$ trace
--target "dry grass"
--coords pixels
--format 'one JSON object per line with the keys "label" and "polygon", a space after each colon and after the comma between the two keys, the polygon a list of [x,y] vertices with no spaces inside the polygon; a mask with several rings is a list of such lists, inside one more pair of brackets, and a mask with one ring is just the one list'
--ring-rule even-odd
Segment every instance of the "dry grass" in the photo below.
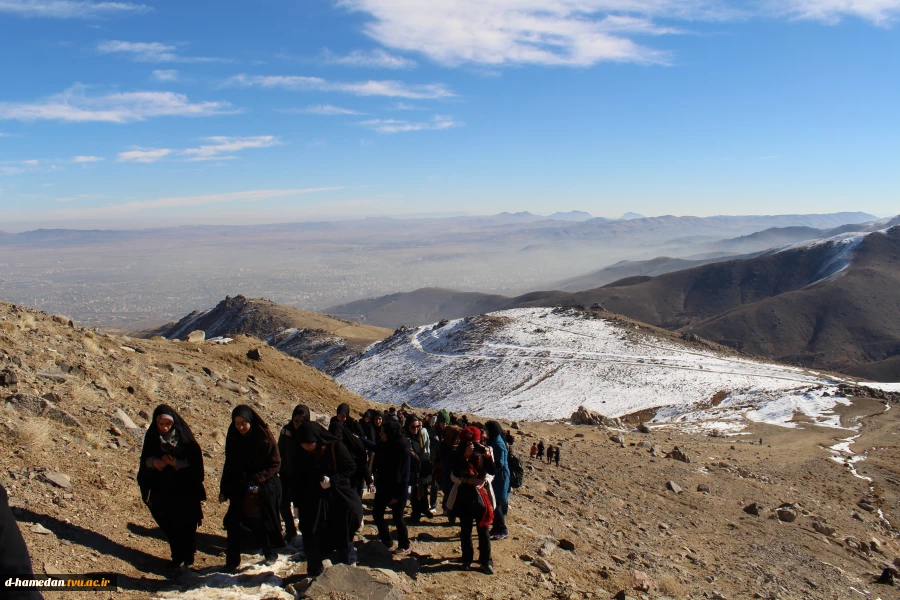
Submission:
{"label": "dry grass", "polygon": [[8,333],[12,333],[16,331],[16,327],[15,324],[9,321],[0,321],[0,328]]}
{"label": "dry grass", "polygon": [[82,345],[85,351],[90,354],[101,356],[103,355],[103,351],[98,343],[92,339],[86,337],[82,341]]}
{"label": "dry grass", "polygon": [[34,316],[30,314],[26,314],[23,318],[20,323],[22,328],[28,330],[32,330],[37,328],[37,324],[36,320]]}
{"label": "dry grass", "polygon": [[25,447],[28,451],[33,452],[46,447],[50,441],[50,435],[51,427],[48,421],[38,418],[32,418],[18,426],[15,432],[16,443],[21,446]]}
{"label": "dry grass", "polygon": [[69,318],[61,315],[54,315],[52,318],[53,321],[59,324],[63,325],[67,325],[69,324],[70,320]]}
{"label": "dry grass", "polygon": [[92,449],[96,449],[101,447],[104,443],[104,438],[97,434],[93,432],[89,431],[85,431],[84,440],[89,444]]}
{"label": "dry grass", "polygon": [[657,581],[661,592],[679,600],[687,597],[690,590],[688,586],[679,581],[677,577],[671,573],[667,573],[660,576]]}
{"label": "dry grass", "polygon": [[99,402],[99,399],[92,385],[82,382],[72,381],[69,394],[73,400],[82,405],[93,405]]}

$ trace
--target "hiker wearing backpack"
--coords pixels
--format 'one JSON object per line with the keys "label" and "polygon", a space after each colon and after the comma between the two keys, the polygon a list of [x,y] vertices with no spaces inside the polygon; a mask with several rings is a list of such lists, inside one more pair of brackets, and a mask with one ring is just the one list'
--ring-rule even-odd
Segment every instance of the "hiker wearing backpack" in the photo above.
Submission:
{"label": "hiker wearing backpack", "polygon": [[[350,416],[350,409],[348,403],[343,403],[338,406],[336,415],[332,419],[332,423],[329,428],[334,436],[341,439],[357,465],[357,469],[350,481],[352,486],[362,498],[364,483],[371,485],[371,477],[368,465],[368,453],[364,442],[365,436],[362,428],[359,422]],[[338,429],[333,425],[335,421],[339,424]]]}
{"label": "hiker wearing backpack", "polygon": [[409,415],[406,420],[406,426],[405,431],[410,443],[411,453],[410,488],[411,488],[410,501],[411,514],[410,519],[413,523],[417,523],[423,515],[430,519],[435,516],[429,505],[428,489],[433,479],[433,469],[431,457],[430,440],[427,430],[423,428],[421,419],[414,415]]}
{"label": "hiker wearing backpack", "polygon": [[488,434],[488,444],[492,450],[496,471],[491,483],[496,501],[496,508],[490,533],[493,540],[500,540],[508,538],[508,529],[506,521],[510,491],[510,474],[508,462],[508,448],[504,440],[503,431],[499,422],[491,420],[486,423],[486,427]]}

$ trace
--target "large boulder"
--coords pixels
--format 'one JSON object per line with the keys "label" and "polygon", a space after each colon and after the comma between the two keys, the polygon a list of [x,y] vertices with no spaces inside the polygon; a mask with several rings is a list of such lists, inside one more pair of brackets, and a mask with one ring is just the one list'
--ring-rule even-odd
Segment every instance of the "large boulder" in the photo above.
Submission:
{"label": "large boulder", "polygon": [[201,343],[205,341],[205,331],[201,330],[194,330],[187,335],[186,341],[190,343]]}
{"label": "large boulder", "polygon": [[367,600],[401,600],[405,596],[399,589],[389,584],[377,581],[367,570],[343,564],[339,564],[325,570],[321,575],[311,580],[305,580],[295,587],[300,598],[316,598],[329,599],[339,597],[349,597]]}
{"label": "large boulder", "polygon": [[576,425],[604,426],[609,427],[617,427],[621,426],[621,421],[617,418],[610,418],[598,412],[590,410],[583,406],[579,406],[577,410],[571,415],[571,422]]}
{"label": "large boulder", "polygon": [[82,427],[79,420],[67,412],[59,408],[53,403],[45,398],[40,397],[28,394],[15,394],[7,398],[7,402],[17,411],[24,412],[31,415],[45,417],[59,422],[67,426],[76,427]]}

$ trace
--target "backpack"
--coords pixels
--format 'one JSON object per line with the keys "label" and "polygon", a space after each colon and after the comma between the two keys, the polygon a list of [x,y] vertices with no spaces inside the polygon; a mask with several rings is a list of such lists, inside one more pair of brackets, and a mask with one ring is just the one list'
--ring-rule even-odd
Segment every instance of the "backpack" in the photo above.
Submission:
{"label": "backpack", "polygon": [[508,457],[508,464],[510,476],[510,484],[511,488],[519,488],[523,485],[524,479],[524,470],[520,458],[511,454]]}

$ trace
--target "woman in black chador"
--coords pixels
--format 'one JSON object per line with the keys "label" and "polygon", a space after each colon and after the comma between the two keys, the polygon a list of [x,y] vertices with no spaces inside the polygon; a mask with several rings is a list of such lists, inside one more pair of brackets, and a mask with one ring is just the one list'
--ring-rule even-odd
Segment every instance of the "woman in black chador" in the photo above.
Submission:
{"label": "woman in black chador", "polygon": [[344,444],[315,422],[304,422],[296,434],[300,449],[292,464],[291,483],[293,487],[293,499],[298,508],[300,529],[307,561],[307,570],[310,577],[322,573],[324,556],[336,550],[339,554],[341,562],[352,565],[356,564],[356,555],[352,544],[353,538],[363,519],[363,509],[360,497],[350,482],[357,469],[356,463]]}
{"label": "woman in black chador", "polygon": [[196,531],[203,518],[201,502],[206,500],[204,485],[204,471],[202,453],[189,427],[174,409],[166,405],[161,405],[156,408],[145,436],[137,478],[143,501],[171,544],[171,569],[190,568],[194,561],[196,549]]}
{"label": "woman in black chador", "polygon": [[241,542],[249,537],[262,546],[267,566],[273,564],[277,559],[275,548],[284,546],[280,518],[281,482],[277,475],[281,461],[275,438],[263,420],[249,406],[241,405],[232,410],[232,421],[226,437],[225,460],[220,487],[219,502],[231,501],[223,523],[227,533],[226,570],[233,571],[239,567]]}

